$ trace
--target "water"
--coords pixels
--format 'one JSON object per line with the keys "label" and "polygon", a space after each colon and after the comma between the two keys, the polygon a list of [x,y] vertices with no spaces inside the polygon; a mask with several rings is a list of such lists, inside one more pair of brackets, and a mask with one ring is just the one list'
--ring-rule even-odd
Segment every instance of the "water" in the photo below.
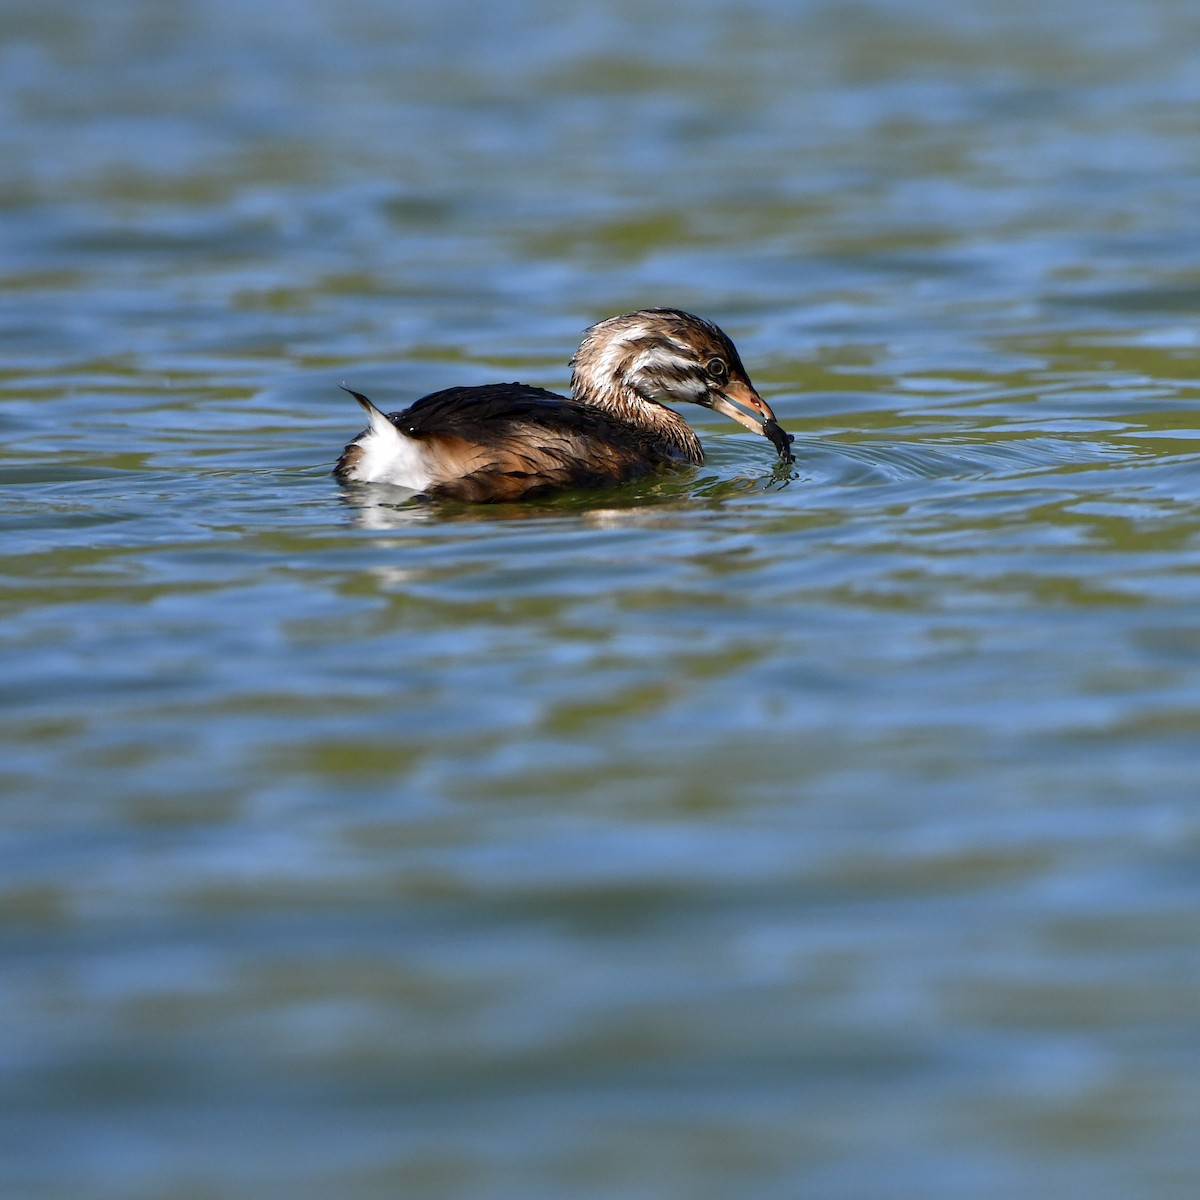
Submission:
{"label": "water", "polygon": [[[1200,304],[1200,12],[1185,2],[861,3],[438,4],[9,0],[0,19],[0,604],[0,1193],[25,1198],[431,1197],[1194,1197],[1200,1185],[1199,819]],[[789,477],[760,438],[695,409],[710,461],[693,473],[522,506],[429,508],[380,491],[340,492],[327,473],[361,416],[336,385],[343,379],[392,409],[436,387],[511,378],[559,388],[583,326],[644,303],[685,306],[723,324],[799,451]]]}

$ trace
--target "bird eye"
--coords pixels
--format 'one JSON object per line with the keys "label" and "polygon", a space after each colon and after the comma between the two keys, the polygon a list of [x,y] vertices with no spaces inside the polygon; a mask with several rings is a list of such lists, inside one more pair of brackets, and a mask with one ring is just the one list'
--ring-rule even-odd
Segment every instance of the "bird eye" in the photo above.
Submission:
{"label": "bird eye", "polygon": [[707,365],[706,369],[709,376],[713,379],[719,382],[724,382],[728,377],[728,367],[724,360],[717,358],[713,358]]}

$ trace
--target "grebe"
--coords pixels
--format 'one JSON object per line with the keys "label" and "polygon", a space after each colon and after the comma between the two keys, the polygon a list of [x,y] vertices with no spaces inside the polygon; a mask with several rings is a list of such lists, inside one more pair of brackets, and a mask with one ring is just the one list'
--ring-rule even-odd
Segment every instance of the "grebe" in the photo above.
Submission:
{"label": "grebe", "polygon": [[571,398],[519,383],[450,388],[427,395],[402,412],[385,415],[364,396],[347,388],[368,414],[370,425],[345,448],[333,472],[341,482],[388,482],[432,497],[473,501],[510,501],[559,488],[596,486],[631,480],[665,466],[703,463],[704,453],[696,433],[667,403],[687,401],[718,411],[769,439],[785,462],[793,462],[790,440],[752,385],[731,339],[713,323],[673,308],[650,308],[605,320],[588,328],[572,360]]}

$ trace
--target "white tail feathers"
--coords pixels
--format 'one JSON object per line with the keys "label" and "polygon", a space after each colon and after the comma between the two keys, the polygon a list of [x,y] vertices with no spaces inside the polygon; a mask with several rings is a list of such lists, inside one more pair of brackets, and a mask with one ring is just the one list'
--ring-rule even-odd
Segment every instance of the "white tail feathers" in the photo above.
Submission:
{"label": "white tail feathers", "polygon": [[427,490],[433,479],[425,463],[421,445],[416,439],[407,436],[378,408],[367,397],[342,385],[344,389],[355,398],[368,415],[369,425],[353,442],[362,452],[349,464],[344,478],[360,482],[385,483],[418,491]]}

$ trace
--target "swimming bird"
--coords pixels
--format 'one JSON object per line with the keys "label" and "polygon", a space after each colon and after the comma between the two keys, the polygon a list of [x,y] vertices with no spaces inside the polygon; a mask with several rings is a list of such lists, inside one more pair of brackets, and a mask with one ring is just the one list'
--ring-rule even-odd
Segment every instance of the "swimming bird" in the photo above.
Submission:
{"label": "swimming bird", "polygon": [[387,482],[436,498],[472,501],[510,501],[562,488],[599,486],[631,480],[665,467],[702,464],[705,455],[695,431],[667,404],[687,401],[718,411],[769,439],[785,462],[791,462],[790,436],[779,427],[771,409],[755,390],[732,341],[718,326],[702,318],[673,308],[649,308],[604,320],[588,328],[571,361],[571,397],[519,383],[450,388],[424,396],[404,411],[385,414],[363,395],[346,387],[367,413],[370,425],[344,449],[333,472],[341,482]]}

